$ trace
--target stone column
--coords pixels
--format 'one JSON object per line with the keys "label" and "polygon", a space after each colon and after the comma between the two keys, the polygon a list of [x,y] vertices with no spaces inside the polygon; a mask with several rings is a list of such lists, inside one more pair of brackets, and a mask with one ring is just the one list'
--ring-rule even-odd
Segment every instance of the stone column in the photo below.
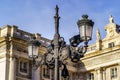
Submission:
{"label": "stone column", "polygon": [[16,58],[15,57],[11,57],[10,60],[10,64],[9,68],[10,66],[9,71],[9,80],[16,80]]}
{"label": "stone column", "polygon": [[103,80],[106,80],[106,68],[103,68]]}
{"label": "stone column", "polygon": [[106,68],[106,80],[111,80],[111,78],[110,67],[108,68]]}
{"label": "stone column", "polygon": [[97,68],[96,70],[97,74],[97,80],[103,80],[102,71],[102,69],[101,68]]}

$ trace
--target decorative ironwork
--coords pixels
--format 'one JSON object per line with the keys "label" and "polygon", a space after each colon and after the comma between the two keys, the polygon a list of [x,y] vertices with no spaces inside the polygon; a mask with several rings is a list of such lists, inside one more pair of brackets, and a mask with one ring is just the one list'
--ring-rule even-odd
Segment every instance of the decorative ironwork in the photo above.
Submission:
{"label": "decorative ironwork", "polygon": [[[55,68],[54,69],[55,73],[54,74],[54,78],[55,80],[59,80],[59,67],[63,66],[64,67],[62,71],[62,75],[65,79],[68,75],[69,77],[69,73],[65,64],[66,59],[70,58],[72,62],[73,62],[77,63],[80,59],[80,58],[84,57],[85,52],[86,53],[88,45],[88,41],[91,40],[92,32],[93,27],[94,23],[93,21],[88,19],[88,15],[82,15],[83,19],[79,20],[78,19],[77,25],[78,23],[78,27],[80,31],[80,34],[76,35],[71,38],[70,38],[69,42],[70,40],[70,45],[67,45],[65,41],[64,42],[64,38],[60,36],[59,31],[59,20],[60,18],[58,13],[59,9],[57,5],[56,4],[56,9],[55,7],[56,13],[54,17],[55,21],[55,30],[54,39],[52,40],[50,45],[46,47],[47,49],[47,51],[43,58],[43,60],[41,62],[46,65],[51,69]],[[37,47],[41,44],[34,40],[30,42],[29,45],[37,46]],[[80,42],[81,43],[84,42],[84,46],[79,46]],[[31,54],[33,55],[29,57],[33,57],[33,60],[37,59],[35,58],[34,57],[34,53]]]}

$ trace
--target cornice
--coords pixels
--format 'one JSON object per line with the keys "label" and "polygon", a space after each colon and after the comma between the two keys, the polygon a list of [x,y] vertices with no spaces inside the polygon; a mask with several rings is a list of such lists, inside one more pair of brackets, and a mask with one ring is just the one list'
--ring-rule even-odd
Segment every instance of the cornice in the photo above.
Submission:
{"label": "cornice", "polygon": [[91,53],[85,54],[86,55],[82,58],[80,59],[82,60],[94,57],[98,56],[112,52],[119,50],[120,50],[120,45],[117,45],[117,46],[110,48],[103,49],[99,51],[100,50],[96,50],[96,51]]}
{"label": "cornice", "polygon": [[6,40],[6,37],[0,37],[0,43]]}

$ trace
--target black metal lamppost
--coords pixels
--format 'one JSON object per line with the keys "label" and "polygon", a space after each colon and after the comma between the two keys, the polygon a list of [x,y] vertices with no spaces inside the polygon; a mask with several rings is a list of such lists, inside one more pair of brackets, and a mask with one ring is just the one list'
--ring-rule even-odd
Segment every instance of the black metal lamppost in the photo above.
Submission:
{"label": "black metal lamppost", "polygon": [[[54,80],[59,80],[59,67],[64,66],[64,70],[63,68],[62,73],[61,75],[65,78],[70,75],[69,74],[67,68],[64,62],[67,58],[70,58],[72,62],[77,62],[83,57],[87,50],[89,40],[91,40],[93,27],[94,23],[92,20],[89,20],[87,15],[83,15],[82,18],[84,18],[80,20],[79,19],[77,23],[79,31],[79,34],[72,37],[69,41],[70,41],[70,45],[67,45],[64,40],[64,38],[60,36],[59,31],[59,20],[60,18],[58,12],[59,9],[57,5],[55,9],[56,11],[56,13],[54,17],[55,21],[55,30],[54,39],[52,40],[50,45],[48,46],[47,47],[47,51],[45,55],[44,56],[43,62],[51,69],[54,68]],[[35,65],[36,60],[38,57],[38,51],[40,44],[39,42],[34,39],[29,42],[28,47],[29,57],[32,58],[33,62],[33,65]],[[81,43],[84,43],[84,46],[79,46],[79,47],[77,46]]]}

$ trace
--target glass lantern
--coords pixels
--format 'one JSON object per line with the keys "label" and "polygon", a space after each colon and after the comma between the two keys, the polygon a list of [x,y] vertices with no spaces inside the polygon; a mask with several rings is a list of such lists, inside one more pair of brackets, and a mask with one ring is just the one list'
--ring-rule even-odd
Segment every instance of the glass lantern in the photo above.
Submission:
{"label": "glass lantern", "polygon": [[94,23],[93,21],[88,19],[88,15],[83,15],[82,17],[83,19],[77,21],[79,22],[77,22],[80,34],[80,38],[84,41],[85,41],[89,42],[87,41],[91,40],[92,36],[92,32]]}
{"label": "glass lantern", "polygon": [[38,58],[38,54],[40,43],[40,42],[35,39],[33,39],[29,41],[28,44],[28,52],[29,58],[35,59]]}

